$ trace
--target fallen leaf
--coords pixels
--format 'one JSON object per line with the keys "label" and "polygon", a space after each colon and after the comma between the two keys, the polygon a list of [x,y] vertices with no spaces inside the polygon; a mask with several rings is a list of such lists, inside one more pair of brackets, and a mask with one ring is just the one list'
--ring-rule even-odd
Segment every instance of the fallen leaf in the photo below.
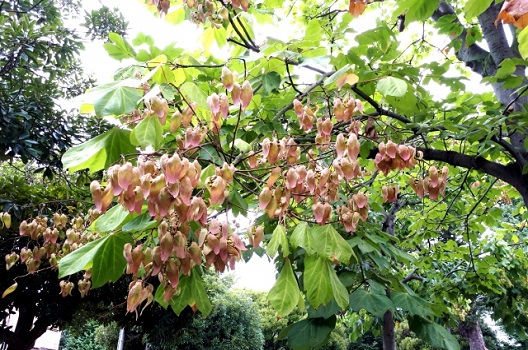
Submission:
{"label": "fallen leaf", "polygon": [[2,298],[4,298],[9,294],[10,294],[15,291],[18,285],[16,282],[13,284],[4,291],[2,295]]}

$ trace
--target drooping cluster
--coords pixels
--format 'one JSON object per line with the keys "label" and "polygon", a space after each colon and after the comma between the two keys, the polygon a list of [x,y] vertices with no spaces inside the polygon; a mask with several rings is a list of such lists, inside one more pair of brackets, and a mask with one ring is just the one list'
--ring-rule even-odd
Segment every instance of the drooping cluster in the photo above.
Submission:
{"label": "drooping cluster", "polygon": [[449,170],[447,166],[443,167],[440,174],[435,166],[431,166],[429,169],[429,175],[422,179],[417,179],[409,178],[409,184],[418,196],[422,199],[427,193],[430,199],[437,199],[440,194],[444,195]]}
{"label": "drooping cluster", "polygon": [[98,181],[93,181],[91,185],[92,194],[96,208],[102,212],[106,211],[116,195],[119,201],[128,211],[140,214],[146,200],[150,216],[159,218],[176,216],[180,223],[193,221],[205,226],[207,219],[208,204],[222,203],[229,194],[227,187],[232,182],[235,170],[234,166],[226,163],[221,167],[217,167],[214,175],[207,177],[204,184],[209,193],[209,198],[204,200],[203,195],[193,195],[193,191],[200,185],[200,177],[202,170],[200,165],[196,160],[191,163],[187,157],[181,157],[176,153],[171,156],[164,154],[157,160],[151,156],[140,156],[137,165],[133,166],[130,162],[110,167],[107,174],[109,179],[107,185],[103,190]]}
{"label": "drooping cluster", "polygon": [[353,195],[349,198],[344,206],[340,206],[336,209],[340,222],[344,225],[346,232],[354,232],[356,231],[359,220],[366,221],[368,216],[369,208],[368,199],[368,195],[364,193],[360,192]]}
{"label": "drooping cluster", "polygon": [[[205,23],[208,19],[215,28],[220,28],[222,25],[222,21],[226,21],[229,20],[229,14],[227,8],[223,6],[219,7],[215,5],[213,1],[209,0],[183,0],[183,2],[191,11],[191,19],[196,23]],[[249,7],[249,0],[227,0],[226,3],[229,4],[234,8],[239,8],[244,11],[247,11]],[[170,5],[165,9],[161,9],[160,12],[167,13],[170,6]]]}
{"label": "drooping cluster", "polygon": [[378,152],[375,157],[375,162],[376,168],[386,175],[392,170],[397,169],[402,170],[406,168],[413,168],[416,164],[416,150],[414,147],[405,145],[399,145],[390,140],[386,143],[381,141],[378,147]]}
{"label": "drooping cluster", "polygon": [[[230,70],[225,65],[222,69],[221,77],[221,81],[226,90],[230,93],[232,106],[236,106],[240,105],[240,108],[245,111],[249,105],[253,97],[253,90],[248,80],[244,80],[241,86],[236,80],[238,79],[238,74]],[[228,117],[229,113],[229,97],[224,93],[214,93],[207,97],[207,102],[212,114],[211,129],[217,133],[219,131],[222,124],[222,120]]]}
{"label": "drooping cluster", "polygon": [[342,99],[338,97],[334,98],[333,111],[334,115],[338,122],[347,122],[351,120],[352,116],[358,113],[363,113],[363,106],[361,101],[357,99],[353,99],[352,97],[348,96]]}
{"label": "drooping cluster", "polygon": [[[46,217],[39,216],[30,221],[23,220],[19,226],[19,233],[21,237],[26,237],[28,240],[27,246],[21,248],[19,253],[13,252],[5,255],[6,270],[11,269],[15,264],[19,263],[25,265],[29,274],[37,273],[43,263],[48,262],[50,269],[57,269],[59,259],[65,255],[100,237],[97,233],[93,233],[86,228],[101,214],[96,210],[89,210],[87,220],[80,217],[76,217],[71,220],[64,214],[55,213],[51,220]],[[91,286],[91,272],[87,270],[82,279],[79,279],[77,285],[82,298],[88,293]],[[62,280],[59,283],[62,297],[70,295],[75,285],[72,281]],[[0,216],[4,216],[8,213],[0,213]]]}
{"label": "drooping cluster", "polygon": [[190,231],[177,226],[177,219],[173,217],[168,220],[164,219],[160,224],[157,231],[158,245],[152,248],[139,244],[134,247],[128,242],[124,248],[124,256],[127,262],[126,272],[135,276],[135,281],[130,285],[129,296],[133,298],[127,305],[127,310],[132,311],[145,300],[150,300],[148,293],[153,293],[144,280],[150,276],[157,276],[164,288],[163,298],[167,303],[178,290],[180,275],[190,275],[192,268],[197,265],[201,265],[204,259],[206,267],[214,266],[217,271],[222,272],[228,267],[234,270],[234,263],[240,259],[240,251],[247,249],[241,239],[234,233],[226,222],[222,223],[215,219],[209,221],[206,226],[195,231],[192,239],[190,236]]}

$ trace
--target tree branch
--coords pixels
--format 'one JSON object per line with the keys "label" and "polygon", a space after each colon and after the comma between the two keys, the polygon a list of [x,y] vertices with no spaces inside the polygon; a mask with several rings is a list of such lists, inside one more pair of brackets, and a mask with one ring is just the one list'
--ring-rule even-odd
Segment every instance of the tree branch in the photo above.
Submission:
{"label": "tree branch", "polygon": [[430,149],[418,147],[417,150],[423,152],[423,158],[427,160],[433,160],[443,162],[455,166],[459,166],[468,169],[473,169],[478,171],[482,171],[487,174],[497,178],[509,184],[518,190],[522,197],[526,205],[528,205],[528,182],[525,176],[522,175],[522,170],[517,163],[513,163],[508,165],[504,165],[490,161],[480,156],[472,156],[452,151],[447,151]]}
{"label": "tree branch", "polygon": [[[305,97],[313,90],[324,82],[324,79],[330,76],[336,72],[332,71],[331,72],[327,72],[321,75],[321,76],[316,82],[305,89],[303,93],[298,95],[296,98],[301,100]],[[274,120],[278,120],[282,118],[287,111],[293,108],[293,100],[292,102],[284,107],[275,115]]]}

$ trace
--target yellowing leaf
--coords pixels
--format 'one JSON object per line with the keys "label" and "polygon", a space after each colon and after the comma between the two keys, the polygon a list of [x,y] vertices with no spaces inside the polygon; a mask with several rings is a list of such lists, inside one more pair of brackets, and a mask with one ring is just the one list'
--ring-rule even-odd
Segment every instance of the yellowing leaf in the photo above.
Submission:
{"label": "yellowing leaf", "polygon": [[10,294],[15,291],[18,285],[16,282],[13,284],[4,291],[2,295],[2,298],[4,298],[9,294]]}
{"label": "yellowing leaf", "polygon": [[522,29],[528,26],[528,2],[525,0],[506,0],[503,5],[499,14],[495,22],[496,26],[501,19],[505,23],[511,23],[518,28]]}
{"label": "yellowing leaf", "polygon": [[80,106],[79,113],[82,114],[95,114],[95,112],[94,105],[89,103],[82,103]]}
{"label": "yellowing leaf", "polygon": [[359,81],[359,77],[356,75],[352,73],[348,74],[345,74],[341,76],[336,80],[336,84],[339,90],[346,84],[352,86],[358,82]]}
{"label": "yellowing leaf", "polygon": [[149,68],[153,68],[161,64],[163,64],[167,62],[167,56],[163,54],[157,56],[148,62],[147,61],[147,65]]}

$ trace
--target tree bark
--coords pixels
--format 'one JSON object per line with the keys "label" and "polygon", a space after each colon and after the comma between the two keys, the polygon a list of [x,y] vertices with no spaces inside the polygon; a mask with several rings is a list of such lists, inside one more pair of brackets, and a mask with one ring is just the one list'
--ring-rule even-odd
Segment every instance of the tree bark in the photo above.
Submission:
{"label": "tree bark", "polygon": [[15,330],[6,334],[7,350],[31,350],[33,347],[37,339],[44,334],[50,325],[50,324],[47,320],[40,318],[35,321],[35,313],[33,309],[29,308],[19,308],[19,316]]}
{"label": "tree bark", "polygon": [[392,312],[390,311],[386,311],[383,317],[382,330],[383,350],[396,350],[395,333],[395,326]]}
{"label": "tree bark", "polygon": [[459,334],[463,337],[468,341],[470,350],[487,350],[482,333],[478,319],[473,320],[469,320],[465,321],[459,323]]}

